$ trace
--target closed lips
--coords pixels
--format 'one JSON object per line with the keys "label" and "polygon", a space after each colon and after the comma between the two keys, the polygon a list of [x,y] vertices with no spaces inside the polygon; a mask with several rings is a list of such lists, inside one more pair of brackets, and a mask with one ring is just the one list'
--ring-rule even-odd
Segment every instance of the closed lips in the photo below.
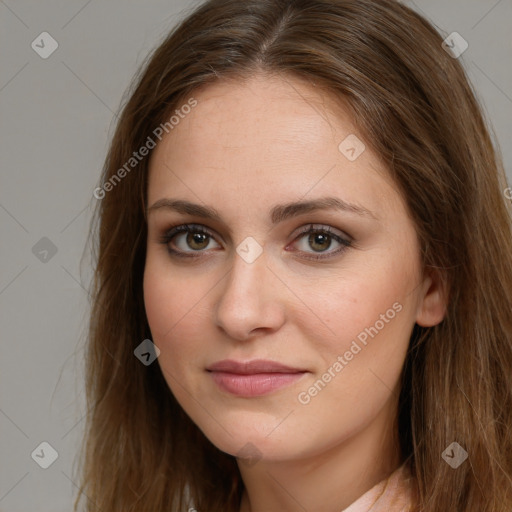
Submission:
{"label": "closed lips", "polygon": [[308,371],[304,369],[291,367],[277,362],[265,360],[254,360],[243,362],[244,361],[224,360],[213,364],[207,368],[208,371],[230,373],[245,375],[265,373],[302,373]]}
{"label": "closed lips", "polygon": [[245,398],[263,396],[294,383],[308,372],[306,370],[292,367],[271,361],[265,360],[254,360],[246,362],[242,362],[230,360],[224,360],[216,363],[207,368],[215,382],[221,391],[237,397]]}

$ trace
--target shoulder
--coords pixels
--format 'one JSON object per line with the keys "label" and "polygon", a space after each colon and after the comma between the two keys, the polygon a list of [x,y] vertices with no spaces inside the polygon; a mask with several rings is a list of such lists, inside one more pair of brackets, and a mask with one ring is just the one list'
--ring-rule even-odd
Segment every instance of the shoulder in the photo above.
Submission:
{"label": "shoulder", "polygon": [[398,468],[387,478],[377,484],[371,489],[364,494],[342,512],[413,512],[417,499],[417,495],[416,482],[409,469],[408,464],[404,464]]}

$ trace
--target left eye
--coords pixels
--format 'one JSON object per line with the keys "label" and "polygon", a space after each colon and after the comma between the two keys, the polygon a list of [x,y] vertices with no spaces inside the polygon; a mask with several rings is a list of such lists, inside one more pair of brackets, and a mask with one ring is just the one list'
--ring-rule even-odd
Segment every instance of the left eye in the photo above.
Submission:
{"label": "left eye", "polygon": [[[310,256],[305,256],[306,259],[319,259],[328,258],[338,254],[344,251],[351,245],[352,241],[351,239],[346,239],[339,235],[333,232],[331,226],[318,226],[310,225],[307,229],[303,231],[296,237],[294,241],[299,240],[304,245],[313,249],[313,253],[309,252],[303,248],[299,250]],[[339,245],[336,250],[328,252],[327,251],[331,246],[333,242]]]}
{"label": "left eye", "polygon": [[[161,243],[167,245],[170,254],[180,257],[198,257],[204,250],[209,248],[211,242],[217,243],[217,248],[221,246],[216,241],[213,234],[202,225],[181,225],[173,228],[166,232],[161,239]],[[299,251],[309,256],[303,256],[307,259],[321,259],[331,257],[342,252],[351,245],[352,241],[347,235],[347,239],[333,232],[331,226],[319,226],[312,225],[298,234],[293,243],[299,241],[299,245],[303,244]],[[336,250],[327,252],[331,247],[333,242],[339,245]],[[307,250],[308,246],[313,252]]]}

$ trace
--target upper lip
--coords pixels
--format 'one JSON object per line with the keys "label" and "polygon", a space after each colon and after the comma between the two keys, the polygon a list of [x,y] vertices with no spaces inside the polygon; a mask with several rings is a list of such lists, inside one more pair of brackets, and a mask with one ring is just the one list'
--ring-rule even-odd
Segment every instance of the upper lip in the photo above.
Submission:
{"label": "upper lip", "polygon": [[304,372],[307,370],[292,367],[270,360],[263,360],[259,359],[257,360],[244,361],[226,360],[218,361],[207,368],[208,371],[215,371],[238,374],[278,373],[299,373]]}

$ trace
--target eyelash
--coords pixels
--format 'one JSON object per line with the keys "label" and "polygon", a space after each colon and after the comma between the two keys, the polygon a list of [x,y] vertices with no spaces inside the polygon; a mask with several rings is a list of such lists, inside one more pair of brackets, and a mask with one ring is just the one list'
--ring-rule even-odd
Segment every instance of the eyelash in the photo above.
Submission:
{"label": "eyelash", "polygon": [[[178,234],[191,232],[204,234],[211,238],[215,239],[214,234],[200,224],[184,224],[172,227],[160,238],[159,242],[164,245],[168,246],[168,251],[174,256],[182,258],[194,258],[201,257],[200,253],[205,251],[194,251],[197,255],[171,249],[169,245],[173,238]],[[340,254],[350,247],[353,241],[344,239],[332,231],[331,226],[322,226],[320,227],[310,224],[296,236],[293,242],[297,241],[306,235],[314,233],[316,234],[320,233],[325,234],[332,238],[343,246],[335,251],[326,254],[322,254],[315,256],[306,256],[305,259],[314,260],[321,260],[334,257]]]}

